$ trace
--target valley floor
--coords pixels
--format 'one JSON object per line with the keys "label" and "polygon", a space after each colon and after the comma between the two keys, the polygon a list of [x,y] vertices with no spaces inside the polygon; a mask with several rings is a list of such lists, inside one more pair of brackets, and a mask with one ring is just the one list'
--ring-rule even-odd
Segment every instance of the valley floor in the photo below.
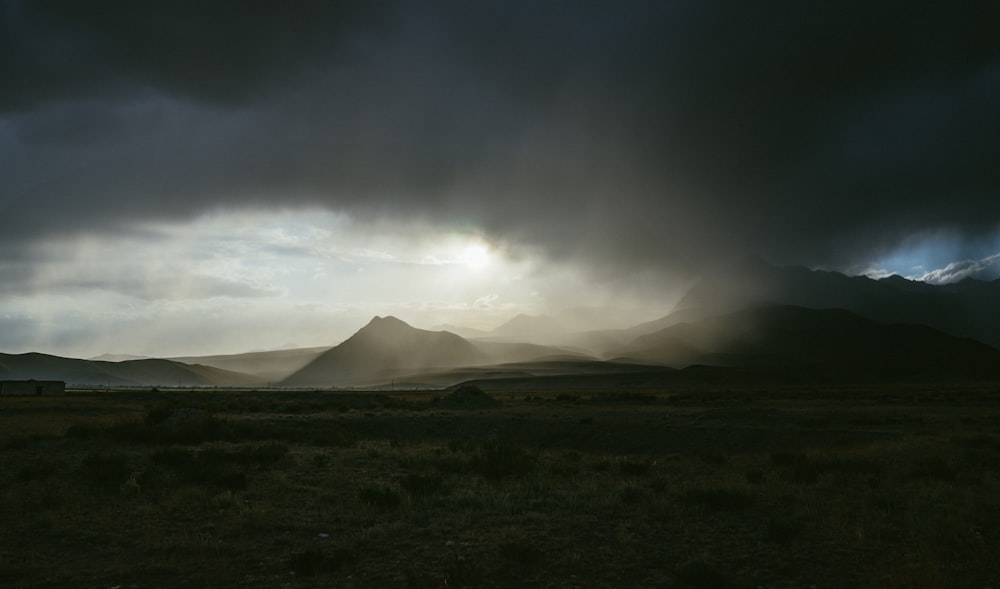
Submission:
{"label": "valley floor", "polygon": [[7,587],[832,587],[998,587],[1000,577],[1000,385],[858,386],[814,389],[778,387],[644,391],[495,392],[503,407],[450,411],[434,400],[443,392],[402,393],[141,391],[72,392],[62,397],[0,398],[0,585]]}

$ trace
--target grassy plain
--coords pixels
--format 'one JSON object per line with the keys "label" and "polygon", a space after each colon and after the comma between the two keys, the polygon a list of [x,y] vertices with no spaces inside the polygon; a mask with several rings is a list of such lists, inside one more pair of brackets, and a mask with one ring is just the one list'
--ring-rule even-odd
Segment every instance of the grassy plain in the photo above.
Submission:
{"label": "grassy plain", "polygon": [[0,398],[0,585],[7,587],[827,587],[1000,587],[1000,389],[996,386],[890,386],[805,389],[677,390],[636,394],[622,391],[495,394],[505,405],[491,410],[446,410],[432,400],[441,392],[386,393],[187,391],[72,392],[63,397]]}

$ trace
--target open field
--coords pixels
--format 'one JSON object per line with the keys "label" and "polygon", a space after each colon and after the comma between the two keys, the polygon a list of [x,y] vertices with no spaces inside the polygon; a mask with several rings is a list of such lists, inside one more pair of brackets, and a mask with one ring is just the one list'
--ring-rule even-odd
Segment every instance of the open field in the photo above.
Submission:
{"label": "open field", "polygon": [[810,587],[1000,587],[1000,385],[879,387],[688,389],[637,394],[614,391],[494,393],[504,406],[494,409],[447,409],[432,400],[442,392],[401,393],[149,391],[72,392],[63,397],[0,398],[0,585],[7,587]]}

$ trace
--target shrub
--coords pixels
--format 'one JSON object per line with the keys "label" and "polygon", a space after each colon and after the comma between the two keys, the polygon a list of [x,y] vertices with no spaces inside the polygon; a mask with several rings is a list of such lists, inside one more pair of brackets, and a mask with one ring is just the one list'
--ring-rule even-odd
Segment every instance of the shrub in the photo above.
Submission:
{"label": "shrub", "polygon": [[709,464],[720,466],[727,464],[728,460],[726,456],[719,453],[705,453],[700,455],[701,460],[706,463]]}
{"label": "shrub", "polygon": [[148,425],[157,425],[163,422],[173,413],[175,408],[170,404],[163,403],[154,406],[147,411],[143,419],[143,422]]}
{"label": "shrub", "polygon": [[347,549],[337,549],[331,556],[317,549],[308,549],[292,555],[287,562],[287,566],[298,575],[307,576],[334,572],[353,560],[353,556]]}
{"label": "shrub", "polygon": [[162,410],[150,410],[144,419],[136,421],[123,421],[112,425],[106,429],[107,436],[118,442],[148,445],[168,445],[172,444],[197,445],[205,442],[224,440],[232,437],[230,430],[225,422],[206,413],[187,409],[172,410],[166,417],[161,414]]}
{"label": "shrub", "polygon": [[37,461],[20,468],[17,473],[17,480],[22,482],[37,481],[43,481],[52,478],[62,466],[58,462]]}
{"label": "shrub", "polygon": [[911,477],[949,482],[954,481],[957,476],[957,472],[948,462],[941,458],[937,457],[927,457],[914,462],[910,470]]}
{"label": "shrub", "polygon": [[698,489],[689,491],[685,495],[685,499],[690,502],[700,505],[712,511],[720,512],[723,511],[735,511],[746,508],[753,503],[753,497],[749,494],[743,491],[736,489]]}
{"label": "shrub", "polygon": [[618,464],[618,468],[622,475],[629,476],[641,476],[647,473],[651,465],[648,461],[632,461],[627,459],[623,459]]}
{"label": "shrub", "polygon": [[387,486],[371,485],[367,485],[359,489],[358,498],[363,504],[386,509],[396,509],[401,503],[402,497],[398,490]]}
{"label": "shrub", "polygon": [[182,448],[168,448],[151,454],[150,459],[153,463],[170,467],[182,482],[204,485],[231,491],[239,491],[247,488],[248,482],[246,474],[235,467],[232,462],[247,464],[259,459],[256,448],[250,448],[235,452],[228,452],[222,449],[210,448],[197,452]]}
{"label": "shrub", "polygon": [[117,491],[121,485],[131,476],[131,471],[128,459],[125,455],[115,452],[107,453],[90,453],[81,461],[80,472],[87,481],[105,491]]}
{"label": "shrub", "polygon": [[465,439],[451,439],[448,443],[448,448],[452,453],[471,452],[475,448],[475,444],[471,440]]}
{"label": "shrub", "polygon": [[412,495],[418,497],[422,497],[434,494],[439,494],[445,491],[444,477],[440,474],[426,474],[408,473],[403,479],[400,484],[401,487]]}
{"label": "shrub", "polygon": [[771,454],[771,463],[777,466],[786,468],[786,477],[790,482],[798,484],[814,484],[818,481],[820,472],[820,467],[805,455],[797,453],[776,452]]}
{"label": "shrub", "polygon": [[643,500],[647,494],[645,490],[634,485],[627,485],[619,490],[619,498],[623,504],[636,504]]}
{"label": "shrub", "polygon": [[510,541],[503,543],[500,547],[500,554],[505,559],[523,565],[529,566],[538,563],[542,557],[542,552],[536,547],[530,544],[519,541]]}
{"label": "shrub", "polygon": [[99,436],[102,430],[96,425],[88,423],[76,423],[68,426],[65,433],[66,437],[82,439],[87,438],[95,438]]}
{"label": "shrub", "polygon": [[481,586],[484,575],[483,571],[468,559],[458,556],[448,568],[446,572],[444,585],[450,587],[476,587]]}
{"label": "shrub", "polygon": [[675,572],[675,576],[679,582],[686,586],[695,588],[718,589],[737,586],[730,576],[713,565],[699,561],[694,561],[681,566]]}
{"label": "shrub", "polygon": [[765,537],[772,542],[783,545],[787,545],[794,539],[799,536],[802,530],[801,523],[786,517],[774,517],[768,523],[765,533]]}
{"label": "shrub", "polygon": [[517,447],[496,443],[488,443],[483,445],[478,455],[472,462],[473,467],[476,472],[487,479],[496,480],[512,476],[521,476],[530,472],[535,468],[537,461],[535,457]]}

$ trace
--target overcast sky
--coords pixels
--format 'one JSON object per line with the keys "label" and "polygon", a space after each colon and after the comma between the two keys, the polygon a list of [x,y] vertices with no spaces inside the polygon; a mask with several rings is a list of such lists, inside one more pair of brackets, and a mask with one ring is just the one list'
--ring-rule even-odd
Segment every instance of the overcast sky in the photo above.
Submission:
{"label": "overcast sky", "polygon": [[84,357],[104,352],[179,355],[338,343],[376,314],[393,314],[421,328],[447,323],[490,329],[519,312],[550,313],[577,306],[616,306],[622,320],[661,317],[698,273],[750,253],[772,261],[876,276],[892,273],[934,281],[1000,277],[1000,4],[989,2],[790,1],[524,2],[499,1],[313,2],[0,0],[0,352],[40,351]]}

